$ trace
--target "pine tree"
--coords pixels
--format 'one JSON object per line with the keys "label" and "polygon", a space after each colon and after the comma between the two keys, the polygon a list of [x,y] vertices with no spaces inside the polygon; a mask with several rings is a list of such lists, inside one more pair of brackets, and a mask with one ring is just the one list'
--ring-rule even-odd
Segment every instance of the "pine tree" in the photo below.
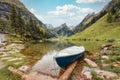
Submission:
{"label": "pine tree", "polygon": [[110,23],[113,21],[111,12],[108,12],[107,21]]}
{"label": "pine tree", "polygon": [[16,9],[13,5],[12,7],[12,11],[10,16],[11,26],[12,29],[15,34],[17,34],[17,27],[16,29],[17,23],[17,14]]}
{"label": "pine tree", "polygon": [[33,17],[30,17],[29,22],[29,30],[31,38],[33,39],[33,34],[34,36],[33,32],[34,28],[33,30],[33,23],[34,25],[32,18]]}
{"label": "pine tree", "polygon": [[0,20],[0,31],[3,32],[5,31],[6,24],[5,23],[3,20]]}
{"label": "pine tree", "polygon": [[18,11],[17,17],[17,21],[18,25],[17,23],[18,32],[21,36],[22,38],[25,32],[25,27],[24,18],[23,20],[22,15],[20,11]]}

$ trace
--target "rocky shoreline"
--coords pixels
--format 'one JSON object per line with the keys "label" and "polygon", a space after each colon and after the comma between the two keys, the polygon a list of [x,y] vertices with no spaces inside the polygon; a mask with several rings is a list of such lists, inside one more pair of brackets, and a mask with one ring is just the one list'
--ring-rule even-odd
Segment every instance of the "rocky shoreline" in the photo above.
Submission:
{"label": "rocky shoreline", "polygon": [[5,67],[10,65],[14,65],[19,66],[18,69],[20,71],[24,72],[26,75],[31,76],[36,80],[42,80],[40,79],[49,80],[58,80],[54,77],[51,77],[51,76],[40,73],[37,71],[32,71],[31,73],[31,67],[25,63],[27,63],[25,56],[20,53],[23,48],[24,50],[25,46],[23,43],[14,42],[12,43],[13,42],[9,43],[5,42],[6,43],[1,43],[0,46],[0,69],[4,68]]}
{"label": "rocky shoreline", "polygon": [[[115,56],[118,56],[115,54],[119,54],[119,50],[118,46],[114,46],[113,44],[108,43],[103,45],[100,48],[100,53],[95,55],[96,54],[89,56],[85,56],[88,57],[83,60],[85,61],[82,61],[83,65],[82,67],[78,66],[77,65],[73,75],[71,75],[71,79],[69,80],[81,80],[79,79],[84,80],[120,80],[120,76],[119,71],[120,63],[118,59],[116,63],[116,59],[119,58]],[[118,68],[118,73],[116,73],[116,72]],[[115,72],[114,70],[115,68],[116,70]],[[114,56],[112,55],[113,53],[114,55]],[[113,70],[109,70],[110,69],[111,69]],[[106,62],[107,60],[107,64]],[[117,53],[114,53],[115,52]]]}
{"label": "rocky shoreline", "polygon": [[21,50],[24,49],[24,45],[22,44],[14,43],[10,43],[4,42],[6,43],[1,43],[0,46],[1,46],[0,49],[0,61],[4,63],[6,65],[10,65],[7,63],[16,64],[17,65],[22,64],[22,60],[26,59],[25,58],[25,56],[21,54],[20,53]]}
{"label": "rocky shoreline", "polygon": [[[111,53],[113,48],[114,50],[115,46],[109,44],[103,45],[100,47],[100,53],[98,53],[102,55],[98,56],[100,55],[95,55],[87,56],[88,59],[84,59],[84,62],[82,59],[82,63],[85,63],[86,64],[78,65],[81,64],[81,62],[77,65],[75,69],[71,75],[69,80],[77,80],[81,79],[86,80],[92,80],[94,76],[98,76],[96,77],[101,79],[99,80],[112,80],[110,79],[120,80],[120,76],[116,73],[111,71],[108,71],[100,68],[102,67],[100,66],[105,67],[110,66],[110,64],[105,63],[106,59],[108,62],[111,58],[109,53],[110,51]],[[19,67],[17,68],[18,70],[23,72],[27,75],[32,77],[36,80],[44,79],[45,80],[57,80],[57,77],[52,77],[48,75],[41,73],[38,71],[31,71],[31,67],[28,65],[27,64],[26,57],[22,54],[21,53],[21,49],[22,51],[25,47],[25,45],[24,44],[20,42],[21,43],[17,42],[10,43],[4,42],[6,43],[1,43],[0,46],[0,69],[1,69],[8,65],[18,65]],[[112,62],[115,63],[111,65],[114,67],[119,67],[120,62]],[[101,64],[97,63],[97,61],[101,61],[102,62]]]}

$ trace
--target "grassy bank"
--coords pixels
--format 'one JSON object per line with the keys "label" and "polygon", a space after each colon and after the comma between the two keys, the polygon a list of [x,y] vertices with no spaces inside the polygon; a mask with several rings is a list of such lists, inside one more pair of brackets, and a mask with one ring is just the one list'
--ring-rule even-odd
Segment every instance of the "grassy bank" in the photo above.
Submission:
{"label": "grassy bank", "polygon": [[83,46],[87,49],[85,50],[88,51],[93,54],[95,54],[97,51],[98,53],[101,45],[106,43],[106,41],[89,41],[75,40],[68,40],[69,42],[75,45],[79,46]]}
{"label": "grassy bank", "polygon": [[107,40],[111,39],[118,40],[120,39],[119,32],[120,34],[120,23],[119,22],[115,22],[109,23],[107,21],[107,15],[104,16],[95,23],[86,29],[82,32],[77,33],[69,38],[70,39],[87,39],[102,40]]}
{"label": "grassy bank", "polygon": [[6,43],[2,43],[2,46],[0,48],[0,60],[2,63],[3,64],[0,63],[1,66],[4,66],[0,68],[0,80],[21,80],[20,76],[19,76],[16,74],[14,74],[7,69],[9,66],[13,66],[14,68],[18,68],[23,65],[26,65],[28,62],[24,55],[21,54],[21,50],[24,49],[24,44],[18,43],[4,42]]}

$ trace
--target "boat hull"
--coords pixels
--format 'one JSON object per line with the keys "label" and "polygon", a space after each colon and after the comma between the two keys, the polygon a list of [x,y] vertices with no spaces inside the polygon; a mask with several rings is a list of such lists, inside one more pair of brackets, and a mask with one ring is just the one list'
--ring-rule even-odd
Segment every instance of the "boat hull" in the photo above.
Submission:
{"label": "boat hull", "polygon": [[66,56],[59,57],[55,57],[55,59],[57,63],[61,68],[65,68],[66,67],[73,62],[78,59],[79,59],[83,56],[84,52],[82,52],[82,53],[74,55]]}

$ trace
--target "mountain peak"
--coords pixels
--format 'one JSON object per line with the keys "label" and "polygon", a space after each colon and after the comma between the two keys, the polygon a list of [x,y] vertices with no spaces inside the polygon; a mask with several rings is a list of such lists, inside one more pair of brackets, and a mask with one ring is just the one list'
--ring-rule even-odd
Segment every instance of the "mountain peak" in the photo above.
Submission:
{"label": "mountain peak", "polygon": [[67,27],[67,25],[68,24],[64,23],[60,26]]}

